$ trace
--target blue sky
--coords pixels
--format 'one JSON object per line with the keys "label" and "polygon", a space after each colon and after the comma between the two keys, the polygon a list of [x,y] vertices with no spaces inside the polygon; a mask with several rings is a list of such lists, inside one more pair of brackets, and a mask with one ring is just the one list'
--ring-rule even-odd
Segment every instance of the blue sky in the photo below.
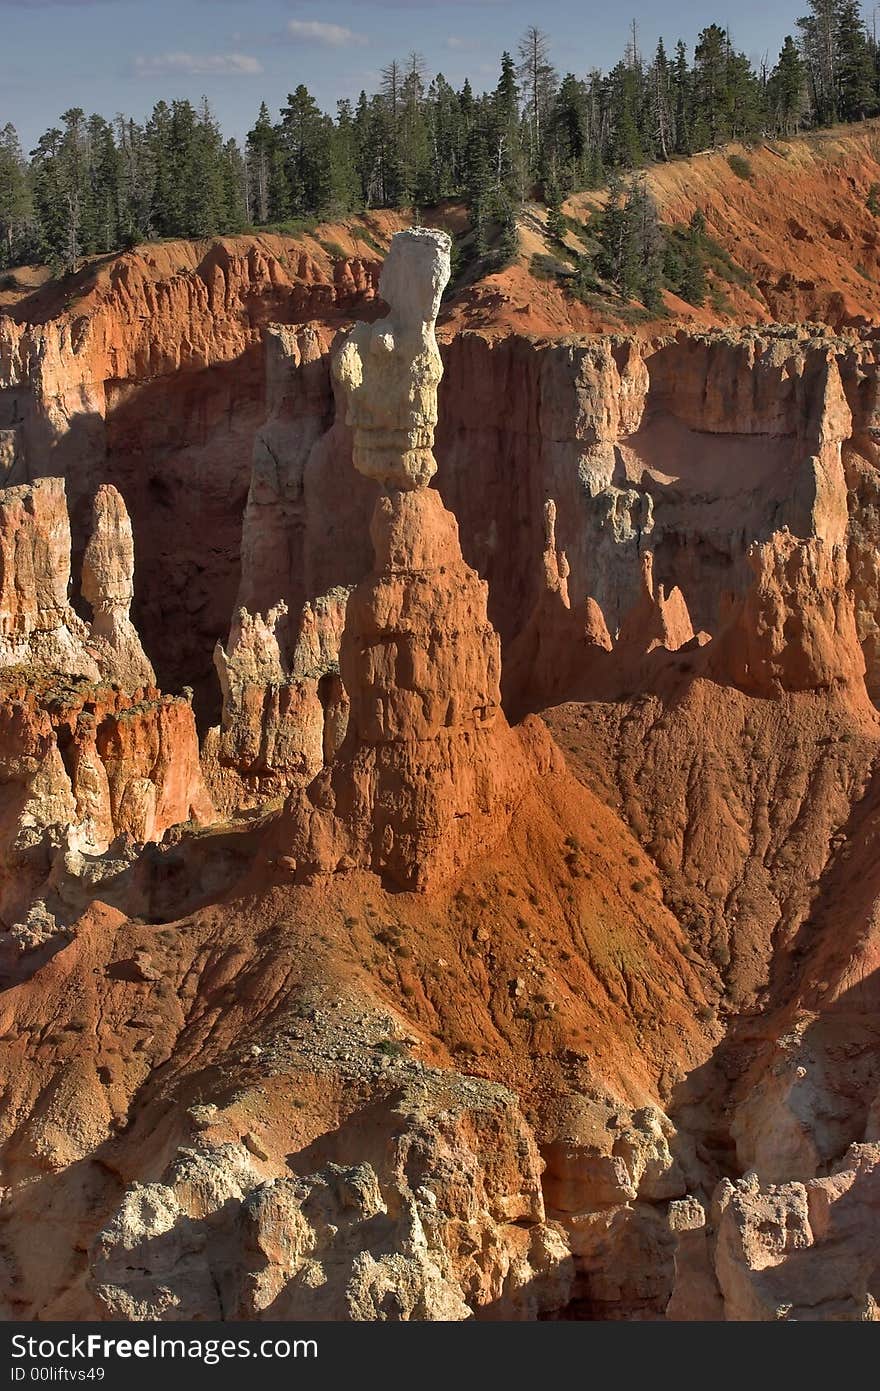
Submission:
{"label": "blue sky", "polygon": [[703,26],[714,21],[731,26],[736,44],[756,60],[768,52],[774,59],[785,33],[793,32],[796,16],[807,8],[801,0],[673,0],[625,0],[623,6],[584,0],[325,0],[0,0],[0,125],[13,121],[27,151],[66,108],[76,105],[111,117],[120,111],[142,118],[158,98],[207,96],[227,133],[241,138],[252,123],[263,97],[274,116],[289,90],[304,81],[324,109],[335,110],[335,98],[375,87],[383,64],[414,49],[425,55],[429,76],[441,70],[456,86],[468,75],[477,91],[495,84],[501,50],[514,50],[524,27],[536,22],[551,38],[554,61],[560,70],[583,74],[592,66],[609,67],[624,51],[631,17],[638,22],[641,48],[648,52],[661,33],[670,48],[679,35],[690,44]]}

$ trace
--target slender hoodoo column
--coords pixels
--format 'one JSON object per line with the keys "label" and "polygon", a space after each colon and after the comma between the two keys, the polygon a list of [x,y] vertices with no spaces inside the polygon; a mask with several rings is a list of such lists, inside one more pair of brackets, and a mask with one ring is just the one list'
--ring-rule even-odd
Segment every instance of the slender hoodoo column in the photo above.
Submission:
{"label": "slender hoodoo column", "polygon": [[[380,292],[391,308],[387,318],[371,325],[359,323],[350,331],[334,362],[334,374],[346,397],[355,468],[383,486],[370,524],[375,557],[373,572],[349,596],[339,667],[351,704],[348,732],[337,759],[294,799],[294,854],[304,875],[356,867],[373,868],[404,888],[427,889],[444,880],[502,835],[535,764],[524,756],[523,737],[508,726],[500,706],[500,643],[487,615],[487,586],[462,558],[457,522],[428,483],[438,468],[432,451],[442,364],[433,327],[449,274],[449,237],[443,232],[416,228],[394,237],[380,280]],[[531,728],[525,737],[548,758],[547,746]]]}

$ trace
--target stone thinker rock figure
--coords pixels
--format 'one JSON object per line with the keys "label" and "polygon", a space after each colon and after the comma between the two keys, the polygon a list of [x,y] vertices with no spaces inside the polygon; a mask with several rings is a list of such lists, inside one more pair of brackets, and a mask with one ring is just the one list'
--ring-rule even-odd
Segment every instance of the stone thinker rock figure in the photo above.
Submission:
{"label": "stone thinker rock figure", "polygon": [[356,469],[389,489],[410,490],[426,486],[437,469],[433,453],[434,430],[438,419],[437,390],[443,369],[435,334],[435,324],[443,291],[450,277],[450,237],[443,231],[415,227],[394,236],[380,276],[379,291],[390,307],[389,316],[370,325],[359,321],[350,331],[334,362],[334,375],[347,397],[347,422],[353,430],[353,459]]}
{"label": "stone thinker rock figure", "polygon": [[279,843],[302,883],[324,875],[367,868],[401,890],[429,893],[502,838],[532,779],[546,777],[552,767],[552,745],[540,721],[513,731],[505,719],[500,696],[500,641],[487,615],[488,585],[463,560],[456,520],[430,481],[437,468],[432,449],[442,365],[433,329],[441,295],[450,273],[448,235],[420,229],[395,236],[379,284],[391,310],[386,320],[352,328],[334,362],[334,372],[354,435],[354,462],[358,470],[385,486],[375,503],[370,529],[374,552],[373,569],[348,596],[339,651],[339,674],[350,704],[345,739],[308,787],[296,789],[279,829]]}

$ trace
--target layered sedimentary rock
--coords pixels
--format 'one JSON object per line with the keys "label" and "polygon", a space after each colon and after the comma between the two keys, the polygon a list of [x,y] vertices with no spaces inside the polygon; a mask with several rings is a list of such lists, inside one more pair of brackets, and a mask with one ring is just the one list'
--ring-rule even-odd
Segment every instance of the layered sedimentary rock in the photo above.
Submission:
{"label": "layered sedimentary rock", "polygon": [[[204,1300],[253,1318],[331,1310],[341,1317],[534,1317],[566,1310],[577,1281],[591,1280],[597,1299],[603,1271],[619,1271],[621,1313],[647,1279],[622,1270],[619,1251],[573,1266],[557,1193],[543,1195],[537,1142],[549,1127],[538,1100],[598,1089],[596,1057],[625,1094],[655,1096],[656,1056],[637,1042],[652,1018],[671,1023],[664,1087],[702,1055],[693,1013],[702,991],[697,971],[681,957],[681,935],[656,896],[614,895],[635,843],[597,802],[584,802],[572,784],[569,804],[549,815],[538,799],[519,808],[511,824],[511,837],[458,878],[456,894],[385,893],[374,874],[337,875],[313,887],[292,885],[286,863],[265,877],[265,835],[244,837],[239,884],[220,909],[216,876],[232,839],[214,830],[201,841],[213,857],[185,926],[180,911],[194,874],[184,841],[143,858],[127,891],[85,907],[70,941],[33,975],[5,992],[0,1065],[9,1090],[0,1123],[5,1185],[4,1238],[9,1263],[0,1270],[0,1301],[19,1316],[180,1318]],[[612,1224],[660,1231],[663,1213],[652,1205],[648,1157],[657,1145],[619,1103],[602,1116],[618,1116],[630,1171],[647,1195],[639,1211]],[[604,846],[583,849],[572,866],[566,841],[584,821],[596,828]],[[167,881],[164,894],[147,893],[149,866]],[[506,1075],[524,1102],[479,1074]],[[672,1143],[670,1126],[652,1112],[651,1126]],[[279,1220],[292,1235],[289,1247],[274,1238]],[[41,1243],[31,1240],[36,1213],[43,1212]]]}
{"label": "layered sedimentary rock", "polygon": [[535,728],[522,735],[510,729],[500,708],[500,656],[498,638],[486,617],[486,586],[462,560],[455,521],[433,489],[381,497],[374,515],[375,570],[349,597],[339,668],[351,705],[346,739],[337,757],[296,800],[291,851],[306,874],[364,864],[406,888],[427,889],[445,881],[500,836],[530,777],[552,761],[549,746]]}
{"label": "layered sedimentary rock", "polygon": [[158,1182],[132,1185],[92,1246],[89,1283],[97,1311],[106,1318],[198,1318],[358,1320],[533,1318],[567,1300],[573,1266],[559,1227],[545,1221],[535,1143],[510,1094],[484,1083],[437,1072],[425,1085],[406,1083],[394,1097],[377,1077],[369,1114],[348,1116],[344,1128],[359,1154],[358,1164],[330,1160],[315,1172],[286,1170],[273,1142],[247,1133],[215,1106],[192,1109],[191,1138],[178,1148]]}
{"label": "layered sedimentary rock", "polygon": [[218,643],[214,658],[223,698],[220,726],[209,730],[203,745],[203,766],[216,804],[231,813],[281,797],[293,787],[306,785],[341,746],[348,723],[348,697],[339,677],[339,648],[348,594],[345,590],[331,593],[303,606],[298,635],[291,656],[287,656],[287,607],[283,599],[264,615],[239,608],[226,647]]}
{"label": "layered sedimentary rock", "polygon": [[[717,636],[727,617],[728,595],[741,600],[751,584],[750,549],[786,526],[795,537],[845,543],[848,524],[842,445],[853,478],[856,467],[852,446],[874,419],[869,384],[876,375],[874,346],[785,330],[716,334],[642,342],[617,338],[547,344],[464,332],[440,346],[445,365],[437,445],[443,465],[437,488],[459,521],[465,558],[489,584],[489,615],[505,649],[503,696],[514,714],[578,690],[571,654],[596,628],[614,641],[645,602],[644,553],[652,552],[652,588],[667,611],[650,619],[662,628],[672,615],[665,596],[673,596],[676,634],[688,620],[694,632]],[[271,414],[257,444],[244,530],[239,604],[256,614],[284,600],[288,607],[287,651],[295,644],[297,614],[336,586],[353,587],[371,563],[367,522],[374,502],[365,481],[351,473],[352,435],[339,406],[334,423],[329,353],[311,331],[269,337],[267,354]],[[873,619],[872,504],[866,491],[855,590],[860,641],[870,645]],[[546,508],[554,506],[552,552],[564,558],[566,599],[548,592]],[[861,514],[860,492],[850,488],[849,504]]]}
{"label": "layered sedimentary rock", "polygon": [[877,1286],[876,1241],[880,1195],[880,1146],[875,1143],[853,1145],[825,1177],[765,1186],[754,1173],[735,1183],[725,1182],[714,1196],[714,1215],[717,1226],[716,1266],[727,1319],[735,1321],[817,1320],[850,1321],[879,1321],[880,1315]]}
{"label": "layered sedimentary rock", "polygon": [[837,684],[860,687],[865,674],[865,662],[858,638],[855,607],[849,585],[849,568],[844,546],[825,543],[820,538],[798,539],[786,531],[751,547],[749,558],[756,577],[723,631],[715,670],[757,695],[785,691],[821,690]]}
{"label": "layered sedimentary rock", "polygon": [[[41,471],[69,474],[77,553],[87,540],[92,497],[102,481],[123,491],[135,523],[141,576],[132,614],[165,686],[192,685],[202,725],[217,721],[220,700],[211,657],[238,607],[263,615],[282,599],[288,607],[287,657],[304,603],[357,582],[369,566],[370,485],[350,468],[351,438],[341,413],[334,424],[329,355],[334,334],[350,314],[375,302],[377,263],[354,258],[331,267],[318,243],[295,248],[280,238],[197,246],[169,245],[126,256],[84,281],[70,314],[24,304],[0,321],[0,424],[17,432],[18,481]],[[641,593],[640,546],[655,548],[656,583],[681,589],[696,631],[716,632],[721,593],[748,585],[747,548],[787,523],[795,535],[809,536],[809,513],[823,511],[824,473],[809,464],[826,447],[807,439],[825,402],[843,440],[851,434],[833,398],[835,370],[853,414],[851,439],[860,442],[870,428],[874,349],[868,334],[833,340],[797,330],[551,342],[464,332],[440,344],[445,363],[438,441],[444,466],[438,489],[459,520],[465,557],[490,584],[490,616],[508,652],[540,598],[545,502],[553,498],[559,511],[557,546],[568,559],[570,596],[575,615],[592,598],[613,635]],[[869,499],[865,494],[864,559],[859,568],[859,634],[869,642],[874,585]],[[505,693],[517,709],[536,707],[512,670]],[[282,326],[268,333],[264,360],[259,334],[273,318]],[[240,514],[250,484],[243,534],[239,574]]]}
{"label": "layered sedimentary rock", "polygon": [[[509,729],[500,705],[500,645],[486,615],[487,587],[462,559],[456,521],[427,483],[437,469],[432,450],[440,365],[433,324],[449,271],[449,241],[445,234],[418,229],[395,237],[379,287],[391,309],[390,319],[355,327],[340,349],[333,368],[348,401],[347,421],[353,429],[355,468],[387,488],[375,504],[370,531],[374,549],[373,573],[349,596],[340,650],[340,673],[351,705],[346,738],[337,757],[293,803],[291,853],[305,875],[364,865],[403,887],[426,890],[442,883],[501,835],[533,769],[520,737]],[[552,757],[545,740],[544,764]]]}
{"label": "layered sedimentary rock", "polygon": [[155,673],[144,652],[130,615],[134,591],[135,560],[132,527],[123,499],[112,485],[102,485],[96,493],[93,505],[91,534],[83,557],[81,583],[82,595],[92,610],[91,645],[98,650],[99,665],[106,673],[112,673],[124,687],[133,689],[145,685],[155,685]]}
{"label": "layered sedimentary rock", "polygon": [[[877,365],[874,336],[793,330],[546,342],[463,333],[441,344],[437,489],[428,487],[437,366],[429,317],[441,276],[402,304],[346,341],[334,379],[333,337],[357,299],[374,299],[373,275],[315,302],[323,320],[266,332],[266,421],[255,334],[263,318],[311,312],[289,276],[225,250],[199,254],[174,288],[158,272],[117,275],[135,324],[153,295],[162,341],[136,361],[117,332],[105,359],[87,321],[65,341],[78,373],[51,458],[102,470],[93,410],[98,378],[107,383],[110,479],[134,488],[136,587],[183,676],[206,684],[215,647],[223,716],[202,751],[216,806],[248,816],[208,831],[189,700],[158,695],[130,629],[131,537],[118,495],[76,482],[91,625],[70,607],[63,512],[52,480],[12,489],[1,541],[9,700],[4,704],[3,916],[29,954],[11,967],[2,1013],[5,1310],[22,1317],[339,1316],[343,1317],[876,1318],[876,1198],[880,792],[877,765]],[[0,451],[15,483],[35,467],[34,419],[2,397]],[[62,651],[84,664],[80,681],[61,683],[52,665]],[[50,670],[39,690],[19,670],[41,650]],[[544,715],[509,728],[523,709]]]}
{"label": "layered sedimentary rock", "polygon": [[391,314],[374,324],[357,323],[334,358],[334,374],[342,387],[347,404],[346,420],[353,432],[353,462],[358,472],[390,489],[405,490],[420,488],[428,483],[438,468],[433,455],[434,430],[437,423],[437,391],[443,369],[434,329],[442,295],[450,275],[449,240],[446,234],[417,228],[394,238],[378,286]]}
{"label": "layered sedimentary rock", "polygon": [[[318,318],[325,345],[352,309],[375,299],[376,249],[338,229],[348,254],[337,260],[316,240],[269,237],[164,243],[85,267],[68,287],[69,310],[50,294],[33,296],[0,317],[0,429],[10,485],[48,474],[66,479],[77,557],[89,535],[92,500],[101,483],[113,483],[125,495],[138,539],[139,584],[133,611],[135,624],[156,664],[163,687],[194,686],[197,707],[214,716],[218,705],[211,657],[216,641],[225,635],[236,597],[241,511],[247,495],[251,449],[264,408],[261,334],[267,323],[296,324]],[[389,214],[391,231],[401,222]]]}
{"label": "layered sedimentary rock", "polygon": [[[63,479],[50,478],[0,491],[0,550],[2,569],[0,676],[3,698],[0,762],[3,783],[0,915],[8,927],[21,917],[20,946],[32,946],[53,922],[44,897],[54,897],[69,856],[101,855],[118,836],[139,843],[159,839],[171,825],[213,815],[200,773],[198,744],[190,701],[161,695],[129,614],[133,591],[134,559],[131,525],[121,496],[111,487],[101,488],[94,503],[94,525],[83,565],[83,596],[93,610],[92,624],[84,623],[69,603],[71,543]],[[35,910],[44,927],[29,927]]]}
{"label": "layered sedimentary rock", "polygon": [[[33,904],[55,895],[57,875],[78,873],[81,856],[101,856],[115,841],[135,845],[160,839],[166,830],[183,822],[211,820],[214,812],[201,778],[197,739],[191,705],[187,698],[164,696],[153,686],[125,691],[99,684],[57,681],[33,690],[3,682],[2,748],[0,761],[3,777],[3,865],[0,877],[0,914],[8,927],[27,919]],[[18,935],[22,945],[34,945],[26,930]]]}
{"label": "layered sedimentary rock", "polygon": [[[598,602],[612,636],[643,595],[642,551],[654,551],[654,583],[681,590],[695,631],[718,632],[722,596],[732,590],[743,594],[750,582],[747,548],[787,524],[794,535],[842,541],[847,525],[840,447],[854,429],[846,393],[856,387],[855,364],[846,358],[845,345],[782,331],[764,334],[682,336],[646,344],[616,339],[534,345],[514,338],[493,342],[478,334],[464,334],[447,349],[438,447],[447,462],[438,486],[460,520],[465,556],[490,583],[490,615],[508,647],[532,609],[539,592],[545,498],[557,504],[556,546],[567,555],[569,600],[576,611],[588,598]],[[874,351],[869,345],[863,350],[866,371]]]}
{"label": "layered sedimentary rock", "polygon": [[[570,398],[581,412],[559,428],[580,481],[576,493],[553,471],[552,499],[528,514],[544,513],[543,544],[514,578],[524,541],[502,508],[492,508],[493,532],[472,532],[512,640],[507,689],[533,697],[638,689],[664,671],[663,653],[679,653],[678,670],[700,677],[670,718],[663,705],[622,702],[609,767],[619,766],[625,814],[670,878],[682,918],[709,929],[703,947],[719,968],[733,1001],[752,998],[774,946],[798,941],[811,908],[806,883],[819,881],[839,849],[848,808],[863,792],[877,732],[863,684],[861,643],[870,643],[871,532],[860,534],[859,575],[853,578],[843,548],[848,522],[841,446],[847,444],[846,469],[868,499],[868,466],[856,464],[848,440],[869,421],[872,351],[781,335],[736,342],[710,337],[644,349],[628,344],[566,350],[583,372],[601,362],[600,387],[586,374]],[[625,1144],[604,1147],[593,1132],[572,1147],[549,1146],[545,1189],[576,1257],[575,1305],[595,1316],[743,1317],[726,1288],[725,1243],[707,1181],[685,1177],[670,1154],[663,1116],[654,1124],[671,1178],[647,1181],[660,1160],[632,1169]],[[842,1080],[818,1058],[812,1096],[788,1104],[769,1040],[770,1061],[755,1058],[751,1094],[737,1088],[732,1132],[747,1168],[756,1136],[773,1182],[798,1171],[791,1139],[798,1128],[846,1104],[835,1098]],[[492,412],[487,399],[472,438],[456,424],[453,458],[470,448],[477,474],[493,451],[476,452]],[[305,864],[347,868],[356,854],[331,835]],[[548,435],[538,427],[532,459],[508,477],[547,477]],[[334,825],[335,795],[327,773],[315,785],[318,826]],[[697,757],[711,725],[718,756],[733,770],[719,801],[713,753]],[[681,1097],[683,1125],[719,1124],[693,1118],[706,1099],[696,1087]],[[826,1144],[824,1163],[848,1141],[862,1139],[857,1117]],[[860,1258],[843,1244],[840,1259],[856,1289]],[[841,742],[829,736],[820,698],[833,701]],[[514,359],[519,346],[477,344],[474,350]],[[506,381],[504,402],[530,400],[526,391]],[[666,815],[680,799],[688,811],[680,826]],[[471,349],[466,340],[448,351],[447,362]],[[784,702],[778,709],[748,703],[754,697]],[[547,363],[557,367],[564,350],[547,348]],[[812,767],[823,795],[808,794]],[[596,546],[584,549],[584,520]],[[466,516],[477,493],[461,496]],[[512,581],[498,585],[499,562]],[[609,1177],[591,1187],[604,1163]]]}
{"label": "layered sedimentary rock", "polygon": [[42,670],[56,671],[97,680],[99,673],[97,661],[87,650],[88,630],[72,608],[69,599],[70,569],[70,533],[63,479],[54,478],[0,490],[0,667],[25,667],[25,679]]}

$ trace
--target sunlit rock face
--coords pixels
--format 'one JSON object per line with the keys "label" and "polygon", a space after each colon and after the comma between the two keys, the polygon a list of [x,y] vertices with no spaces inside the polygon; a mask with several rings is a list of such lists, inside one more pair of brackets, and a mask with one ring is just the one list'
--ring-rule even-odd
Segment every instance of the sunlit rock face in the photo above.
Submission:
{"label": "sunlit rock face", "polygon": [[[129,614],[134,592],[134,547],[131,523],[121,494],[110,485],[101,486],[93,501],[91,535],[83,558],[81,594],[92,611],[91,624],[82,619],[71,604],[71,535],[64,480],[52,477],[0,490],[0,812],[0,923],[25,950],[54,935],[55,926],[69,917],[80,892],[84,856],[101,857],[118,837],[138,845],[159,840],[170,827],[189,821],[211,821],[214,813],[201,776],[197,733],[189,697],[162,694]],[[94,867],[95,883],[103,870]]]}
{"label": "sunlit rock face", "polygon": [[134,594],[135,555],[132,526],[123,498],[115,487],[105,484],[98,489],[93,503],[92,532],[84,555],[81,585],[83,596],[92,609],[92,643],[97,647],[99,661],[127,687],[156,684],[155,674],[129,615]]}
{"label": "sunlit rock face", "polygon": [[544,751],[539,755],[511,730],[501,710],[499,639],[487,616],[488,587],[463,560],[456,519],[427,482],[436,470],[432,449],[441,363],[434,336],[434,321],[449,272],[449,240],[445,234],[418,230],[395,236],[383,273],[381,290],[391,305],[390,317],[372,326],[360,324],[348,335],[333,364],[354,434],[354,467],[384,484],[369,527],[374,550],[373,571],[350,595],[340,647],[340,673],[351,704],[347,736],[338,756],[294,802],[291,852],[305,877],[357,866],[374,869],[402,888],[427,890],[443,882],[502,835],[532,773],[534,757],[549,758],[546,737],[526,736]]}
{"label": "sunlit rock face", "polygon": [[353,431],[353,460],[358,471],[388,487],[408,490],[425,485],[437,470],[433,454],[434,431],[438,418],[437,391],[443,369],[434,329],[441,297],[450,275],[450,238],[444,232],[418,228],[397,234],[393,241],[380,278],[380,293],[391,308],[388,317],[373,324],[357,323],[334,361],[334,373],[346,396],[347,422]]}

